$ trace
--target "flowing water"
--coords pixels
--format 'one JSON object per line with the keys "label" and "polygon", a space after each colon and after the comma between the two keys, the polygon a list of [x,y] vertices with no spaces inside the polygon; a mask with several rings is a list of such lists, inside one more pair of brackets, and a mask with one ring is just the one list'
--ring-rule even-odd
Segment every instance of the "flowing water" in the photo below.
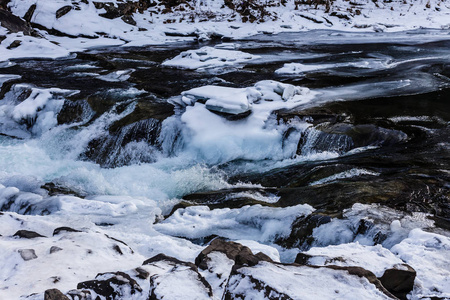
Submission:
{"label": "flowing water", "polygon": [[[254,203],[283,207],[307,203],[323,214],[338,216],[355,203],[378,203],[407,212],[426,212],[442,228],[449,229],[449,198],[450,45],[450,32],[421,30],[407,33],[348,33],[325,31],[258,36],[230,42],[184,43],[138,48],[116,48],[96,49],[57,60],[27,59],[1,64],[0,124],[0,209],[35,214],[91,214],[96,224],[109,225],[146,217],[146,206],[158,207],[165,216],[184,198],[180,205],[207,204],[211,207],[239,207]],[[188,108],[180,105],[181,92],[204,85],[220,85],[230,87],[250,87],[263,80],[273,80],[311,89],[311,100],[288,107],[279,104],[255,105],[251,115],[235,119],[210,112],[200,103]],[[237,49],[261,57],[245,64],[195,70],[187,70],[164,67],[160,64],[186,50],[205,46]],[[63,193],[86,199],[83,205],[71,207]],[[190,237],[194,241],[213,233],[212,229]],[[106,216],[123,216],[123,221],[112,220]]]}

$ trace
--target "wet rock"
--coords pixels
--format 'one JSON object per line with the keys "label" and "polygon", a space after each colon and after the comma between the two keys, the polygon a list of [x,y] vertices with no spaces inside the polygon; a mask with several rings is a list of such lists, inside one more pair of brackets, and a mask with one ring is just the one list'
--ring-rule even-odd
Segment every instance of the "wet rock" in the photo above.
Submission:
{"label": "wet rock", "polygon": [[52,254],[60,251],[64,249],[61,248],[56,246],[52,246],[50,249],[50,254]]}
{"label": "wet rock", "polygon": [[[151,274],[150,279],[150,294],[149,299],[181,299],[186,297],[186,291],[189,291],[189,297],[192,299],[209,299],[214,295],[210,285],[198,271],[197,267],[193,264],[188,262],[184,262],[172,257],[167,256],[163,254],[159,254],[156,256],[143,262],[143,267]],[[174,288],[173,282],[183,282],[183,289]]]}
{"label": "wet rock", "polygon": [[304,217],[301,217],[294,221],[291,227],[291,234],[286,238],[278,238],[275,242],[280,245],[287,248],[291,248],[295,247],[303,249],[308,247],[314,241],[314,237],[312,235],[314,229],[318,227],[331,221],[331,217],[327,215],[319,214],[312,214]]}
{"label": "wet rock", "polygon": [[38,258],[36,254],[34,249],[19,249],[18,251],[24,261],[27,261],[32,260]]}
{"label": "wet rock", "polygon": [[[276,198],[277,191],[275,189],[253,188],[234,188],[230,189],[225,189],[216,191],[200,192],[182,196],[185,202],[179,203],[185,207],[192,205],[206,205],[212,209],[221,208],[239,208],[248,205],[260,204],[266,206],[272,206],[272,204],[261,200],[261,198]],[[176,207],[180,208],[181,206]]]}
{"label": "wet rock", "polygon": [[53,232],[53,236],[60,234],[62,232],[83,232],[79,230],[78,230],[68,227],[60,227],[56,228]]}
{"label": "wet rock", "polygon": [[414,282],[416,275],[416,271],[410,266],[406,264],[403,264],[395,268],[388,269],[384,272],[383,276],[379,279],[385,288],[400,299],[407,299],[406,295],[412,291],[414,286]]}
{"label": "wet rock", "polygon": [[101,273],[97,275],[95,280],[88,281],[82,282],[77,284],[77,289],[82,290],[92,290],[97,294],[109,300],[122,298],[123,299],[129,298],[137,295],[142,293],[143,290],[137,282],[127,274],[123,272],[116,272],[114,273]]}
{"label": "wet rock", "polygon": [[60,8],[56,11],[56,19],[58,19],[70,12],[72,10],[72,6],[68,5],[66,6],[64,6]]}
{"label": "wet rock", "polygon": [[60,290],[56,289],[49,289],[45,291],[44,296],[44,300],[70,300],[67,296],[63,294]]}
{"label": "wet rock", "polygon": [[72,189],[53,182],[48,182],[41,186],[41,188],[48,191],[49,196],[64,195],[72,195],[80,198],[84,198],[86,195],[80,191],[76,191]]}
{"label": "wet rock", "polygon": [[214,239],[209,246],[202,250],[195,260],[195,264],[201,269],[207,269],[209,260],[208,255],[212,252],[216,251],[224,253],[230,259],[234,261],[236,265],[245,265],[252,266],[257,264],[261,261],[272,261],[268,256],[261,253],[258,255],[254,255],[251,250],[247,247],[235,242],[227,241],[220,239]]}
{"label": "wet rock", "polygon": [[46,237],[36,232],[27,230],[19,230],[12,236],[16,237],[29,239],[41,237]]}

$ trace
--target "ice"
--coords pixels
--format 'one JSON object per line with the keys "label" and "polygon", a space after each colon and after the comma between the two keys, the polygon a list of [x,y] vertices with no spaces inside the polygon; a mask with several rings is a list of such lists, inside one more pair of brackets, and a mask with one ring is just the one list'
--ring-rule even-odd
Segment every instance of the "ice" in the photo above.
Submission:
{"label": "ice", "polygon": [[166,220],[154,225],[155,230],[168,235],[186,237],[190,239],[202,238],[214,234],[223,237],[235,240],[249,239],[264,243],[268,243],[276,237],[286,236],[290,234],[290,227],[293,221],[299,216],[311,214],[314,209],[308,205],[300,205],[284,208],[278,208],[264,207],[260,205],[247,206],[237,209],[230,209],[228,208],[212,210],[205,206],[196,206],[178,210]]}
{"label": "ice", "polygon": [[450,238],[445,236],[433,233],[426,232],[418,228],[411,230],[407,238],[400,243],[392,247],[391,251],[404,261],[413,267],[417,273],[411,299],[419,299],[436,297],[439,298],[450,298]]}
{"label": "ice", "polygon": [[[434,228],[434,222],[427,218],[428,214],[417,212],[409,214],[376,204],[369,205],[357,203],[349,209],[344,210],[343,215],[344,219],[335,219],[314,229],[313,234],[315,240],[312,245],[317,246],[339,245],[345,243],[358,242],[363,245],[373,246],[377,241],[387,249],[398,243],[408,236],[409,232],[415,228]],[[363,233],[357,233],[358,229],[361,224],[361,221],[365,222],[368,226],[367,230]]]}
{"label": "ice", "polygon": [[381,173],[371,171],[369,170],[357,168],[354,168],[347,171],[341,172],[330,176],[310,183],[309,185],[313,186],[316,185],[325,184],[336,181],[340,179],[352,178],[354,177],[365,176],[369,175],[370,176],[379,176],[380,174]]}
{"label": "ice", "polygon": [[164,61],[161,65],[166,66],[190,69],[195,69],[217,67],[229,65],[239,65],[252,60],[259,58],[259,56],[239,51],[234,50],[220,49],[213,48],[213,47],[206,46],[195,50],[188,50],[169,60]]}

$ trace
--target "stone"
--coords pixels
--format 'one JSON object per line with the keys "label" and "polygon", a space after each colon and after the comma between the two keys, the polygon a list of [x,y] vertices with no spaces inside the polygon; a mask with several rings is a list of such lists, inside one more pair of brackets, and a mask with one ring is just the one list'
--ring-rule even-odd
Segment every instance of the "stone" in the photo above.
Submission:
{"label": "stone", "polygon": [[416,271],[410,266],[406,264],[401,264],[403,265],[386,270],[381,278],[379,278],[380,281],[385,288],[400,299],[407,299],[406,295],[413,290],[416,275]]}
{"label": "stone", "polygon": [[16,237],[29,239],[41,237],[46,237],[40,234],[33,231],[25,230],[19,230],[12,236]]}
{"label": "stone", "polygon": [[61,248],[56,246],[52,246],[50,249],[50,254],[52,254],[60,251],[64,249]]}
{"label": "stone", "polygon": [[220,239],[214,239],[209,246],[202,250],[195,260],[195,264],[201,269],[207,269],[209,260],[208,256],[211,252],[216,251],[224,253],[229,259],[234,260],[236,265],[244,265],[253,266],[257,264],[261,261],[272,261],[269,257],[263,254],[254,255],[251,250],[247,247],[235,242],[227,241]]}
{"label": "stone", "polygon": [[97,275],[95,280],[93,280],[82,282],[77,284],[77,289],[85,290],[91,290],[108,300],[119,299],[125,299],[133,297],[132,294],[136,296],[143,291],[139,284],[132,278],[127,274],[123,272],[116,272],[114,273],[101,273]]}
{"label": "stone", "polygon": [[56,228],[53,232],[53,236],[60,234],[62,232],[83,232],[79,230],[78,230],[68,227],[60,227]]}
{"label": "stone", "polygon": [[8,11],[0,8],[0,20],[1,26],[5,28],[9,31],[15,33],[19,32],[23,32],[26,35],[31,35],[35,32],[34,31],[28,23],[22,19]]}
{"label": "stone", "polygon": [[66,6],[64,6],[60,8],[56,11],[56,18],[58,19],[65,15],[72,10],[72,6],[68,5]]}
{"label": "stone", "polygon": [[45,291],[44,296],[44,300],[70,300],[67,296],[63,294],[60,290],[56,289],[49,289]]}
{"label": "stone", "polygon": [[15,40],[6,48],[10,50],[13,49],[14,49],[20,46],[21,45],[21,41],[19,40]]}
{"label": "stone", "polygon": [[32,260],[38,258],[36,254],[34,249],[19,249],[18,251],[24,261],[27,261]]}

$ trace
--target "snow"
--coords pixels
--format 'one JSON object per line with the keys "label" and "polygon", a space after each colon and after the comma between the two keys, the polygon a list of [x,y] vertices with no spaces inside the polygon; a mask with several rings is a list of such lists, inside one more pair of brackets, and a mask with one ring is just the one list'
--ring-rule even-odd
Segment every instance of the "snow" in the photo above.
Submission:
{"label": "snow", "polygon": [[418,228],[412,230],[406,239],[391,248],[392,252],[415,269],[417,273],[415,284],[411,299],[419,299],[436,297],[441,298],[450,298],[450,238],[445,236],[424,231]]}
{"label": "snow", "polygon": [[[291,143],[284,141],[283,135],[288,126],[275,123],[271,115],[274,110],[285,108],[291,108],[311,102],[316,97],[317,93],[308,89],[274,81],[269,80],[257,82],[253,87],[243,88],[233,88],[217,86],[203,86],[183,92],[182,97],[174,100],[178,104],[186,106],[186,110],[181,115],[184,139],[187,143],[185,151],[192,154],[197,160],[204,161],[210,164],[222,163],[238,159],[253,160],[291,158],[296,156],[297,142]],[[225,112],[231,114],[238,114],[251,110],[251,114],[239,120],[229,120],[211,111]],[[301,132],[310,125],[304,122],[300,122],[296,125]],[[200,103],[199,99],[206,100],[205,104]]]}
{"label": "snow", "polygon": [[244,52],[232,50],[218,49],[206,46],[195,50],[184,51],[177,56],[169,60],[164,61],[161,65],[166,66],[190,69],[195,69],[217,67],[229,65],[240,65],[251,60],[259,58],[259,56],[249,54]]}

